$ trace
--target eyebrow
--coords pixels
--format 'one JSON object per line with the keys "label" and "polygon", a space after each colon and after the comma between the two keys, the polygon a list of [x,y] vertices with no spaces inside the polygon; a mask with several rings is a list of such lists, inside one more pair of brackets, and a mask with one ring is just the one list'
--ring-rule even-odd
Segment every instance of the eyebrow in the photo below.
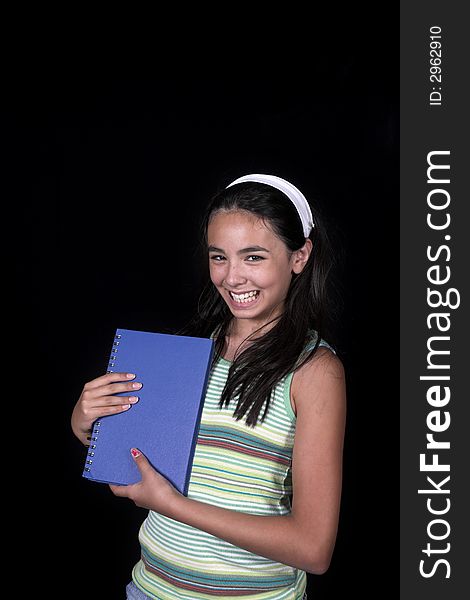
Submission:
{"label": "eyebrow", "polygon": [[[252,246],[245,248],[238,251],[237,254],[240,255],[247,253],[254,252],[270,252],[269,250],[260,246]],[[225,254],[225,251],[212,245],[211,245],[209,246],[208,247],[208,252],[219,252]]]}

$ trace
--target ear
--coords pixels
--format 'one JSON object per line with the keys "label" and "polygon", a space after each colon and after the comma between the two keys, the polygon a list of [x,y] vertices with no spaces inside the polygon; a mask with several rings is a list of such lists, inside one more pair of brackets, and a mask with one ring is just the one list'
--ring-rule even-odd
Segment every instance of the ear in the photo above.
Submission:
{"label": "ear", "polygon": [[301,273],[305,266],[308,260],[312,250],[313,245],[311,239],[307,238],[303,247],[293,253],[291,257],[292,265],[292,272],[296,274]]}

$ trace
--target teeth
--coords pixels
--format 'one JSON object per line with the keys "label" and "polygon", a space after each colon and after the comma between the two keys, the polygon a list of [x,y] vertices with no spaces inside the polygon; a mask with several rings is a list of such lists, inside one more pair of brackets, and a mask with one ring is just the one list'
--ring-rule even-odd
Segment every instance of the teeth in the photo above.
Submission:
{"label": "teeth", "polygon": [[231,297],[236,301],[242,303],[247,303],[251,302],[256,298],[259,293],[259,291],[250,291],[250,292],[239,295],[230,292]]}

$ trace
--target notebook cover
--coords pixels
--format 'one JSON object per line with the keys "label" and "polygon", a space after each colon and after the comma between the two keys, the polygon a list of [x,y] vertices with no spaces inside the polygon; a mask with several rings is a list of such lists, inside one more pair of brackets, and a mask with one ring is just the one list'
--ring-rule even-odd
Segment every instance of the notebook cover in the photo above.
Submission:
{"label": "notebook cover", "polygon": [[91,442],[83,472],[83,477],[97,482],[117,484],[132,484],[141,480],[140,473],[130,453],[130,448],[135,447],[142,451],[156,470],[166,477],[182,494],[187,495],[190,474],[214,346],[212,339],[121,329],[116,329],[116,344],[112,348],[109,371],[136,373],[135,381],[143,383],[141,390],[116,395],[137,395],[140,400],[125,412],[100,418],[94,424]]}

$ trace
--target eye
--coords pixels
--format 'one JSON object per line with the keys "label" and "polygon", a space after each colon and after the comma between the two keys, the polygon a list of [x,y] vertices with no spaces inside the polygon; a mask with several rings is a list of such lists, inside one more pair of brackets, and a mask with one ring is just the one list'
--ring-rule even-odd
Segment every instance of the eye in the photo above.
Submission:
{"label": "eye", "polygon": [[212,255],[209,257],[211,261],[217,262],[221,262],[222,259],[223,261],[225,257],[221,255]]}
{"label": "eye", "polygon": [[[247,260],[250,262],[258,262],[264,260],[264,257],[257,255],[251,255],[247,257]],[[250,259],[254,259],[255,260],[250,260]]]}

